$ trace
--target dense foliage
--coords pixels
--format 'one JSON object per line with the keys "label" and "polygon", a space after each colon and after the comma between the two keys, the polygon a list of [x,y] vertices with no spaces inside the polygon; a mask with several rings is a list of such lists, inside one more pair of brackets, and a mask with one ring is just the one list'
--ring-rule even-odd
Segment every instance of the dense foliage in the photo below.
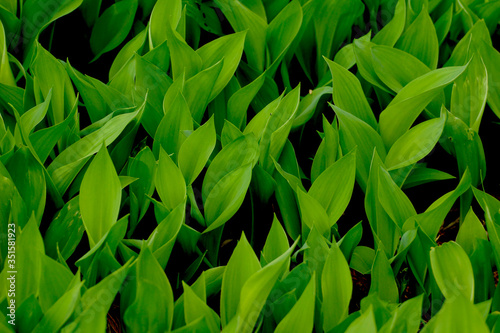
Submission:
{"label": "dense foliage", "polygon": [[115,0],[0,0],[0,332],[338,332],[500,332],[500,289],[496,288],[500,256],[500,181],[498,154],[500,105],[499,0]]}

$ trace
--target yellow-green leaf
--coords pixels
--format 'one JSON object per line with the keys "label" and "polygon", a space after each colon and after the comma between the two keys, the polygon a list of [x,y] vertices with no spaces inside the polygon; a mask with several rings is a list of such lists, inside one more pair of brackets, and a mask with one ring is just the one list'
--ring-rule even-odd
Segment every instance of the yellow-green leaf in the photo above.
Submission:
{"label": "yellow-green leaf", "polygon": [[94,247],[108,232],[117,220],[121,202],[121,187],[120,182],[112,161],[105,146],[103,146],[90,165],[85,174],[80,189],[80,208],[84,225],[89,239],[90,247]]}

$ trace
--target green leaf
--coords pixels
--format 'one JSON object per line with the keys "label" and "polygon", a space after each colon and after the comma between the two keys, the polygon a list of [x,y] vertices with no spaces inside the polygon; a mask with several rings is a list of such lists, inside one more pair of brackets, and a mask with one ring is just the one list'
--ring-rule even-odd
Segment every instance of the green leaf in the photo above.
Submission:
{"label": "green leaf", "polygon": [[[404,196],[397,190],[393,187],[397,187],[392,180],[385,180],[384,184],[390,186],[389,189],[379,190],[380,174],[385,168],[378,154],[378,150],[373,152],[373,157],[371,163],[370,172],[366,189],[365,202],[365,210],[372,230],[375,237],[375,243],[376,249],[382,244],[386,255],[389,259],[393,256],[397,248],[401,231],[398,224],[405,221],[393,221],[384,208],[381,202],[386,196],[379,197],[380,194],[385,195],[389,190],[393,194],[397,194],[401,203],[405,203]],[[396,216],[395,212],[391,204],[385,206]],[[399,208],[395,211],[400,214]]]}
{"label": "green leaf", "polygon": [[14,14],[17,13],[17,1],[13,0],[2,0],[1,5],[6,8],[9,12],[14,13]]}
{"label": "green leaf", "polygon": [[176,207],[183,201],[186,196],[186,184],[181,171],[175,164],[167,153],[160,147],[160,157],[158,163],[158,167],[155,182],[156,188],[161,200],[167,209],[170,211]]}
{"label": "green leaf", "polygon": [[99,15],[102,3],[102,0],[84,0],[79,8],[82,13],[82,15],[88,27],[89,26],[90,27],[94,25]]}
{"label": "green leaf", "polygon": [[131,30],[138,4],[137,0],[125,0],[114,4],[107,8],[101,16],[97,20],[93,27],[90,39],[90,44],[92,51],[95,55],[94,60],[98,59],[103,54],[112,50],[121,44]]}
{"label": "green leaf", "polygon": [[248,1],[242,2],[238,0],[215,0],[215,2],[236,32],[248,30],[246,36],[244,49],[249,65],[261,72],[264,70],[265,60],[265,46],[267,24],[266,20],[247,7]]}
{"label": "green leaf", "polygon": [[42,319],[35,328],[32,332],[45,332],[52,331],[50,332],[58,331],[70,317],[80,299],[80,291],[83,285],[83,282],[79,282],[79,275],[78,277],[78,283],[72,283],[71,289],[70,289],[60,298],[57,301],[44,315]]}
{"label": "green leaf", "polygon": [[366,297],[361,300],[360,305],[360,312],[365,312],[372,309],[375,317],[376,325],[377,330],[382,327],[382,325],[390,319],[392,310],[397,306],[384,300],[376,293],[374,294],[370,294]]}
{"label": "green leaf", "polygon": [[[56,188],[52,179],[45,168],[39,166],[43,164],[39,158],[27,134],[22,127],[16,127],[21,131],[15,134],[20,134],[23,141],[27,144],[32,157],[34,157],[36,161],[33,171],[34,173],[37,169],[43,171],[47,188],[55,203],[56,207],[61,207],[63,204],[60,192]],[[45,199],[45,189],[44,189],[35,195],[41,195],[40,200],[42,200],[39,204],[38,202],[39,208],[43,207]],[[27,216],[21,217],[17,214],[17,219],[19,224],[23,226],[27,219]],[[15,117],[17,122],[20,122],[20,118],[18,113],[14,108]],[[14,154],[13,146],[7,156],[11,158]],[[49,148],[55,145],[55,141],[47,143]],[[45,186],[43,181],[36,184],[40,187]],[[17,204],[14,200],[14,205],[21,209],[26,209],[26,207],[21,208]],[[7,131],[6,137],[9,138],[10,131]],[[73,109],[72,113],[73,115],[76,109]],[[26,180],[20,180],[21,183]],[[24,212],[29,214],[29,211]],[[22,205],[24,207],[24,201]],[[34,209],[31,206],[30,209]]]}
{"label": "green leaf", "polygon": [[119,242],[123,240],[126,232],[128,221],[128,216],[125,216],[114,224],[111,229],[95,246],[76,262],[76,266],[80,268],[87,286],[91,286],[95,285],[97,278],[101,276],[106,276],[112,271],[117,269],[121,266],[114,256]]}
{"label": "green leaf", "polygon": [[[486,174],[486,159],[482,142],[478,134],[474,130],[470,128],[461,120],[448,112],[448,119],[445,126],[443,136],[449,140],[444,142],[455,156],[458,164],[458,170],[461,176],[469,169],[471,177],[471,184],[476,187],[480,183],[482,183]],[[470,190],[460,198],[460,218],[463,220],[469,209],[472,199],[472,192]]]}
{"label": "green leaf", "polygon": [[159,68],[164,72],[168,72],[170,67],[170,50],[169,52],[167,40],[156,47],[152,49],[143,56],[144,60],[145,60],[153,64]]}
{"label": "green leaf", "polygon": [[216,135],[213,116],[210,120],[193,132],[184,142],[179,150],[178,165],[184,176],[187,185],[191,185],[192,183],[200,173],[207,162],[215,146],[216,140]]}
{"label": "green leaf", "polygon": [[313,275],[300,297],[289,312],[279,323],[274,332],[282,333],[295,331],[302,332],[312,332],[314,324],[315,297],[316,291],[316,287],[315,283],[316,279],[314,275]]}
{"label": "green leaf", "polygon": [[497,2],[487,2],[483,3],[471,3],[469,8],[480,18],[484,20],[491,34],[493,34],[496,26],[496,21],[500,13],[500,4]]}
{"label": "green leaf", "polygon": [[286,234],[280,222],[275,213],[272,225],[263,248],[261,258],[261,262],[262,266],[263,266],[277,258],[286,251],[289,247],[288,239]]}
{"label": "green leaf", "polygon": [[202,59],[186,42],[178,32],[172,29],[169,24],[166,24],[167,28],[166,30],[168,38],[167,37],[167,42],[171,57],[172,67],[172,75],[174,80],[177,80],[181,75],[185,75],[186,80],[187,80],[200,72],[202,65]]}
{"label": "green leaf", "polygon": [[[300,233],[300,228],[299,211],[297,207],[295,192],[286,178],[284,178],[280,172],[287,173],[277,165],[277,171],[275,171],[274,178],[276,182],[275,196],[279,206],[282,215],[285,228],[288,234],[293,239],[297,239]],[[295,180],[301,185],[299,179]],[[293,176],[289,174],[287,175],[293,177]]]}
{"label": "green leaf", "polygon": [[477,248],[481,240],[488,241],[487,233],[481,222],[474,212],[471,207],[469,211],[461,226],[457,235],[456,241],[470,257]]}
{"label": "green leaf", "polygon": [[373,38],[373,43],[380,45],[385,45],[391,47],[393,47],[399,39],[404,30],[406,21],[406,0],[399,0],[395,7],[394,15],[391,21],[384,26]]}
{"label": "green leaf", "polygon": [[323,299],[322,309],[323,317],[323,331],[328,332],[346,319],[349,313],[349,305],[352,295],[353,287],[353,283],[349,266],[340,248],[333,242],[325,262],[321,278],[321,287]]}
{"label": "green leaf", "polygon": [[145,103],[144,115],[141,119],[141,123],[144,127],[150,136],[154,136],[159,123],[164,115],[162,111],[162,103],[165,95],[172,82],[171,78],[158,67],[147,61],[142,57],[136,54],[134,58],[136,68],[135,72],[134,85],[134,89],[132,93],[138,104]]}
{"label": "green leaf", "polygon": [[344,153],[351,151],[357,146],[356,153],[356,180],[363,190],[365,190],[368,179],[370,167],[370,163],[373,155],[373,151],[375,148],[382,159],[385,159],[386,151],[381,137],[372,127],[358,118],[343,110],[335,106],[332,106],[339,120],[340,128],[339,133],[341,146]]}
{"label": "green leaf", "polygon": [[297,243],[297,240],[286,252],[264,267],[250,276],[241,289],[241,295],[236,314],[224,330],[228,332],[252,332],[259,316],[255,315],[261,311],[274,285],[278,279],[285,271],[287,267],[290,255]]}
{"label": "green leaf", "polygon": [[220,332],[220,319],[218,315],[201,299],[194,292],[188,285],[183,282],[184,296],[184,306],[185,320],[188,325],[200,318],[205,318],[207,325],[208,332]]}
{"label": "green leaf", "polygon": [[[196,246],[202,235],[201,233],[186,224],[182,224],[179,232],[177,238],[179,243],[182,247],[184,251],[188,253],[192,253],[196,251]],[[166,244],[162,249],[167,247]],[[172,246],[169,243],[168,246]]]}
{"label": "green leaf", "polygon": [[363,230],[361,222],[359,222],[351,228],[341,239],[338,243],[338,245],[345,257],[348,262],[350,261],[354,250],[361,240],[363,232]]}
{"label": "green leaf", "polygon": [[339,134],[337,128],[330,124],[323,114],[323,125],[324,137],[317,151],[312,163],[311,172],[311,181],[314,183],[318,176],[334,163],[337,159],[339,154]]}
{"label": "green leaf", "polygon": [[48,120],[51,125],[55,125],[63,121],[67,114],[66,110],[70,110],[75,102],[76,98],[70,79],[63,65],[50,53],[46,50],[37,42],[36,45],[36,57],[30,67],[37,80],[41,93],[46,99],[52,92],[51,105],[48,114]]}
{"label": "green leaf", "polygon": [[367,311],[364,312],[357,318],[351,323],[345,332],[348,333],[364,332],[365,333],[377,333],[377,327],[374,314],[373,308],[370,306]]}
{"label": "green leaf", "polygon": [[[308,193],[304,192],[299,188],[296,192],[302,221],[309,230],[313,228],[317,230],[320,235],[324,236],[329,237],[330,233],[330,222],[326,211],[318,201]],[[307,228],[306,230],[303,225],[303,232],[305,235]]]}
{"label": "green leaf", "polygon": [[2,22],[4,25],[6,30],[9,32],[19,31],[18,30],[21,23],[19,18],[17,16],[17,0],[2,0],[2,7],[0,7],[0,15],[2,18]]}
{"label": "green leaf", "polygon": [[266,76],[262,74],[250,83],[240,89],[233,94],[229,99],[227,103],[227,120],[234,124],[237,128],[241,129],[246,119],[247,115],[247,111],[250,105],[250,104],[264,84]]}
{"label": "green leaf", "polygon": [[66,261],[71,256],[80,242],[81,239],[85,230],[80,211],[79,196],[78,196],[67,202],[64,206],[56,215],[49,226],[44,236],[44,242],[47,255],[57,259],[58,251]]}
{"label": "green leaf", "polygon": [[248,135],[248,134],[238,138],[223,148],[215,157],[208,168],[203,182],[202,191],[202,197],[205,202],[206,200],[212,190],[221,179],[233,171],[249,163],[253,166],[257,163],[259,153],[259,149],[257,141],[253,135]]}
{"label": "green leaf", "polygon": [[258,15],[263,18],[266,19],[266,11],[265,4],[263,4],[263,1],[255,0],[245,0],[244,2],[245,6],[249,8],[250,10]]}
{"label": "green leaf", "polygon": [[202,61],[202,69],[208,68],[218,63],[222,59],[224,59],[223,66],[212,89],[209,99],[209,101],[213,100],[224,88],[229,82],[238,67],[242,54],[245,40],[246,32],[237,33],[218,38],[211,42],[206,44],[196,51]]}
{"label": "green leaf", "polygon": [[[475,286],[474,298],[475,302],[483,301],[489,298],[493,290],[494,283],[493,278],[489,272],[492,268],[492,264],[494,260],[494,255],[491,244],[488,240],[488,234],[478,218],[474,213],[471,207],[460,228],[456,239],[457,243],[461,246],[470,258],[474,274]],[[491,235],[492,242],[495,236]]]}
{"label": "green leaf", "polygon": [[[10,111],[13,108],[8,104],[12,104],[13,107],[18,110],[23,110],[23,98],[25,90],[21,88],[6,85],[0,82],[0,105],[4,108]],[[1,11],[1,6],[0,9]]]}
{"label": "green leaf", "polygon": [[21,119],[21,127],[22,125],[26,134],[30,135],[35,127],[44,119],[51,101],[52,95],[52,90],[50,90],[44,102],[39,104],[22,114]]}
{"label": "green leaf", "polygon": [[208,332],[210,329],[208,325],[207,320],[205,317],[199,317],[199,318],[189,324],[179,328],[173,330],[173,332],[178,333],[194,333],[192,332],[201,333]]}
{"label": "green leaf", "polygon": [[168,30],[171,29],[176,29],[179,23],[181,17],[182,3],[180,0],[160,0],[156,2],[150,17],[150,21],[148,26],[149,30],[149,42],[150,50],[158,46],[167,40]]}
{"label": "green leaf", "polygon": [[354,187],[355,176],[356,172],[356,150],[350,152],[325,170],[314,182],[309,190],[309,194],[319,202],[327,212],[329,219],[329,226],[332,227],[344,212],[351,198]]}
{"label": "green leaf", "polygon": [[183,92],[190,109],[192,117],[196,123],[201,123],[204,114],[208,104],[210,101],[210,96],[214,86],[224,65],[224,60],[221,60],[212,66],[200,72],[186,81]]}
{"label": "green leaf", "polygon": [[442,222],[452,207],[455,201],[465,192],[471,187],[471,176],[467,169],[457,187],[452,191],[444,195],[437,200],[423,213],[419,214],[416,218],[420,227],[430,239],[435,239],[441,226]]}
{"label": "green leaf", "polygon": [[476,307],[464,297],[459,294],[456,297],[446,300],[440,311],[426,324],[421,332],[423,333],[438,332],[444,332],[451,331],[459,333],[474,332],[483,333],[490,332],[490,331],[483,317]]}
{"label": "green leaf", "polygon": [[44,249],[43,240],[36,222],[33,215],[32,215],[25,227],[17,234],[16,245],[16,258],[15,266],[19,268],[24,267],[30,267],[29,271],[19,269],[16,278],[16,283],[25,287],[16,290],[15,299],[16,303],[20,305],[32,295],[38,296],[42,271],[42,257],[44,254]]}
{"label": "green leaf", "polygon": [[87,111],[92,122],[95,123],[104,118],[113,112],[120,108],[124,108],[132,106],[132,104],[124,94],[112,87],[107,85],[96,79],[89,76],[85,76],[72,67],[68,62],[66,66],[66,69],[71,79],[75,85],[84,102]]}
{"label": "green leaf", "polygon": [[262,110],[257,113],[247,125],[244,130],[244,134],[253,133],[257,138],[261,138],[266,128],[269,119],[272,115],[277,109],[279,105],[283,98],[283,95],[281,95],[275,99],[271,102],[267,104]]}
{"label": "green leaf", "polygon": [[[142,249],[135,265],[135,294],[132,302],[123,313],[123,319],[128,331],[133,332],[140,332],[145,330],[149,332],[162,332],[166,330],[170,330],[172,324],[174,301],[172,290],[168,279],[163,269],[153,255],[149,247],[145,245]],[[147,313],[141,313],[140,309],[144,309],[146,306],[150,309]]]}
{"label": "green leaf", "polygon": [[130,268],[130,261],[124,265],[124,266],[107,276],[96,285],[86,291],[83,295],[81,301],[81,309],[76,314],[75,320],[64,327],[61,332],[64,333],[74,332],[75,330],[90,331],[88,330],[105,331],[107,322],[106,318],[115,296],[120,289],[125,279]]}
{"label": "green leaf", "polygon": [[162,220],[154,230],[146,241],[146,243],[162,268],[165,269],[169,259],[177,237],[185,220],[185,209],[186,203],[185,201],[181,203]]}
{"label": "green leaf", "polygon": [[[356,63],[356,58],[354,52],[354,47],[353,43],[350,43],[341,48],[335,55],[333,61],[339,64],[343,67],[348,70],[352,68]],[[371,38],[371,31],[358,39],[369,42]],[[324,79],[327,77],[325,75]]]}
{"label": "green leaf", "polygon": [[127,167],[127,172],[128,176],[137,178],[137,181],[133,182],[129,187],[130,192],[131,220],[129,235],[132,234],[137,224],[145,214],[150,204],[150,200],[147,197],[153,194],[155,187],[156,167],[157,169],[156,161],[152,152],[149,147],[144,147],[134,158],[130,158]]}
{"label": "green leaf", "polygon": [[82,218],[89,240],[90,248],[94,247],[108,232],[117,220],[121,202],[121,187],[120,182],[112,161],[104,144],[101,149],[92,162],[86,172],[80,188],[80,197],[79,201]]}
{"label": "green leaf", "polygon": [[375,86],[386,92],[391,92],[380,79],[377,75],[374,68],[376,64],[373,63],[373,59],[372,55],[371,50],[376,45],[368,40],[362,38],[353,40],[354,52],[357,67],[360,74],[366,81]]}
{"label": "green leaf", "polygon": [[252,164],[247,164],[237,169],[232,171],[224,176],[212,189],[208,195],[204,200],[205,218],[208,228],[203,232],[206,233],[219,227],[229,220],[236,212],[242,204],[251,180],[252,170]]}
{"label": "green leaf", "polygon": [[[483,180],[486,175],[486,163],[484,150],[480,136],[472,129],[460,119],[451,113],[448,113],[448,117],[443,136],[452,142],[452,151],[456,157],[461,176],[468,168],[472,177],[472,185],[476,186]],[[462,211],[461,215],[463,218],[466,212]]]}
{"label": "green leaf", "polygon": [[39,301],[41,309],[45,313],[61,298],[68,289],[72,287],[71,282],[75,282],[74,278],[77,278],[79,283],[80,277],[73,276],[73,274],[64,261],[58,258],[59,262],[47,256],[42,256],[42,274],[40,282],[40,288]]}
{"label": "green leaf", "polygon": [[[40,224],[45,207],[46,201],[46,188],[45,173],[43,168],[26,146],[17,150],[12,156],[6,166],[14,183],[26,206],[26,212],[30,215],[34,212],[37,223]],[[24,221],[14,221],[20,224],[21,227],[24,227]]]}
{"label": "green leaf", "polygon": [[[353,1],[347,0],[333,0],[329,1],[315,1],[311,4],[312,8],[312,23],[315,32],[316,46],[316,56],[317,75],[321,78],[328,68],[322,60],[323,56],[331,60],[333,52],[337,51],[341,44],[349,35],[354,22],[364,11],[364,6],[362,2],[357,0]],[[323,22],[329,22],[327,25]]]}
{"label": "green leaf", "polygon": [[106,146],[112,143],[121,133],[125,128],[142,110],[144,106],[141,106],[137,111],[123,114],[112,118],[103,127],[79,140],[59,154],[52,162],[47,169],[59,193],[63,194],[67,189],[74,178],[88,160],[90,156],[98,152],[104,141]]}
{"label": "green leaf", "polygon": [[419,59],[431,69],[436,69],[437,67],[439,52],[439,43],[434,24],[427,11],[428,10],[421,10],[418,16],[406,30],[397,43],[396,47],[413,55]]}
{"label": "green leaf", "polygon": [[[175,91],[177,88],[176,84],[182,83],[180,78],[180,80],[175,81],[165,96],[164,105],[164,115],[158,127],[154,138],[153,151],[157,157],[159,155],[160,145],[168,155],[173,154],[173,159],[177,162],[179,149],[186,139],[184,131],[188,131],[193,130],[193,120],[189,111],[189,107],[183,95],[180,91]],[[167,97],[172,89],[174,96],[172,101],[168,102]]]}
{"label": "green leaf", "polygon": [[398,288],[394,274],[386,255],[382,249],[379,249],[376,253],[371,272],[371,277],[372,279],[370,287],[370,294],[378,293],[379,298],[390,303],[398,303],[399,297],[399,293]]}
{"label": "green leaf", "polygon": [[26,144],[30,147],[30,143],[33,147],[33,155],[37,155],[41,162],[45,162],[54,148],[57,143],[63,135],[67,128],[69,124],[74,121],[74,117],[77,111],[77,103],[75,103],[70,113],[66,119],[62,122],[56,125],[46,128],[37,131],[29,136],[29,139],[26,138],[27,135],[23,134],[24,140]]}
{"label": "green leaf", "polygon": [[480,20],[475,23],[471,29],[469,29],[465,35],[455,47],[450,57],[444,66],[451,66],[464,65],[470,60],[470,56],[472,53],[471,47],[479,47],[481,50],[483,44],[490,46],[492,45],[491,37],[484,20]]}
{"label": "green leaf", "polygon": [[[306,289],[314,274],[308,265],[304,262],[298,265],[276,283],[271,293],[269,301],[275,305],[274,312],[272,315],[277,323],[283,320],[297,302],[297,301]],[[316,276],[313,276],[317,284],[318,280]],[[293,284],[293,289],[288,287]]]}
{"label": "green leaf", "polygon": [[267,53],[266,60],[267,73],[271,76],[273,76],[279,64],[297,35],[301,26],[303,17],[302,8],[298,0],[293,0],[282,9],[270,23],[266,30],[266,36],[265,40]]}
{"label": "green leaf", "polygon": [[488,104],[498,117],[500,117],[500,96],[499,98],[500,85],[498,77],[499,77],[499,71],[497,64],[500,59],[500,53],[488,43],[484,42],[479,43],[482,50],[481,54],[482,58],[487,70],[488,76]]}
{"label": "green leaf", "polygon": [[450,28],[452,24],[454,11],[453,9],[453,5],[449,5],[448,11],[447,9],[445,13],[444,12],[441,16],[436,22],[435,25],[436,32],[438,39],[439,45],[441,45],[444,41],[450,30]]}
{"label": "green leaf", "polygon": [[406,179],[404,183],[402,188],[407,189],[419,185],[438,180],[446,180],[456,178],[449,174],[442,171],[425,167],[419,167],[418,163],[413,169]]}
{"label": "green leaf", "polygon": [[345,110],[366,123],[376,130],[378,126],[376,119],[364,94],[359,80],[351,73],[343,67],[336,63],[326,58],[325,59],[330,69],[333,80],[333,100],[336,106],[343,110]]}
{"label": "green leaf", "polygon": [[388,171],[399,169],[413,164],[424,158],[426,156],[432,151],[440,138],[443,131],[446,120],[446,113],[443,113],[442,117],[425,121],[417,125],[401,136],[392,146],[387,155],[385,162]]}
{"label": "green leaf", "polygon": [[466,66],[459,67],[451,67],[434,70],[412,81],[403,88],[399,92],[388,106],[380,115],[380,132],[385,145],[388,148],[409,129],[415,120],[425,107],[440,93],[442,88],[455,80],[465,70]]}
{"label": "green leaf", "polygon": [[473,188],[473,192],[476,199],[481,206],[485,213],[485,217],[486,227],[491,244],[496,265],[500,266],[500,224],[498,223],[499,219],[500,203],[497,199],[486,193]]}
{"label": "green leaf", "polygon": [[291,142],[288,140],[286,141],[281,157],[280,155],[279,163],[273,159],[278,172],[282,177],[284,177],[294,191],[298,188],[303,189],[301,190],[306,191],[301,181],[302,177],[293,146]]}
{"label": "green leaf", "polygon": [[354,250],[351,259],[350,263],[350,267],[360,273],[365,275],[370,273],[372,268],[375,256],[375,251],[371,248],[364,246],[357,246]]}
{"label": "green leaf", "polygon": [[109,71],[109,80],[111,81],[114,77],[126,64],[133,57],[135,53],[141,54],[141,50],[142,50],[145,44],[148,32],[146,28],[140,32],[132,39],[123,46],[120,51],[114,59]]}
{"label": "green leaf", "polygon": [[222,281],[221,298],[221,320],[223,329],[227,325],[237,313],[237,308],[240,301],[241,293],[241,289],[249,277],[261,269],[259,262],[252,248],[243,233],[240,239],[229,260],[224,273]]}
{"label": "green leaf", "polygon": [[232,123],[225,119],[224,121],[224,125],[222,129],[221,138],[221,143],[223,149],[226,145],[243,136],[243,133]]}
{"label": "green leaf", "polygon": [[378,173],[378,195],[380,203],[391,219],[393,221],[402,229],[404,224],[408,218],[417,214],[411,202],[402,190],[395,183],[388,172],[381,166]]}
{"label": "green leaf", "polygon": [[486,104],[488,95],[488,74],[487,69],[480,55],[477,52],[470,61],[469,65],[466,70],[454,83],[451,98],[451,104],[450,111],[456,116],[463,120],[469,127],[478,132],[481,121]]}
{"label": "green leaf", "polygon": [[453,299],[462,294],[464,297],[472,302],[474,299],[474,277],[472,267],[469,258],[463,249],[456,242],[448,242],[431,250],[430,255],[430,260],[433,274],[440,289],[444,296],[448,299]]}
{"label": "green leaf", "polygon": [[384,46],[373,46],[371,50],[375,72],[382,82],[395,92],[398,93],[402,88],[415,79],[431,71],[430,69],[421,61],[412,55],[404,51],[395,48]]}
{"label": "green leaf", "polygon": [[311,91],[300,101],[296,116],[293,124],[293,128],[299,127],[303,125],[311,119],[314,115],[320,101],[324,95],[328,95],[332,93],[332,87],[320,87]]}
{"label": "green leaf", "polygon": [[379,332],[386,333],[396,332],[400,332],[417,333],[419,329],[421,320],[420,319],[420,314],[422,310],[422,305],[424,293],[420,295],[412,298],[404,302],[395,310],[393,315],[391,319],[385,323]]}
{"label": "green leaf", "polygon": [[[272,159],[278,160],[286,141],[292,127],[299,104],[300,98],[300,85],[299,85],[284,97],[277,106],[276,110],[272,111],[269,115],[265,114],[268,118],[259,141],[260,153],[259,161],[261,165],[268,173],[272,173],[274,166]],[[262,110],[261,113],[266,112],[266,110]]]}
{"label": "green leaf", "polygon": [[25,320],[13,322],[16,324],[18,331],[26,331],[31,332],[34,328],[42,319],[43,314],[38,303],[36,296],[32,295],[16,308],[16,316],[20,316]]}
{"label": "green leaf", "polygon": [[[10,86],[16,87],[16,83],[9,63],[7,51],[6,39],[4,26],[2,22],[0,22],[0,83]],[[14,4],[17,8],[15,1]]]}
{"label": "green leaf", "polygon": [[[28,220],[25,204],[20,195],[8,172],[1,162],[0,165],[0,173],[1,171],[0,180],[0,222],[6,229],[10,219],[13,220],[21,221],[25,224]],[[2,259],[7,254],[7,245],[0,251],[3,254]]]}
{"label": "green leaf", "polygon": [[316,283],[319,287],[321,284],[322,271],[323,271],[325,262],[328,256],[330,250],[327,239],[322,235],[318,231],[316,228],[312,228],[307,236],[306,242],[303,247],[304,253],[304,263],[307,267],[307,274],[309,275],[315,272],[316,276]]}

